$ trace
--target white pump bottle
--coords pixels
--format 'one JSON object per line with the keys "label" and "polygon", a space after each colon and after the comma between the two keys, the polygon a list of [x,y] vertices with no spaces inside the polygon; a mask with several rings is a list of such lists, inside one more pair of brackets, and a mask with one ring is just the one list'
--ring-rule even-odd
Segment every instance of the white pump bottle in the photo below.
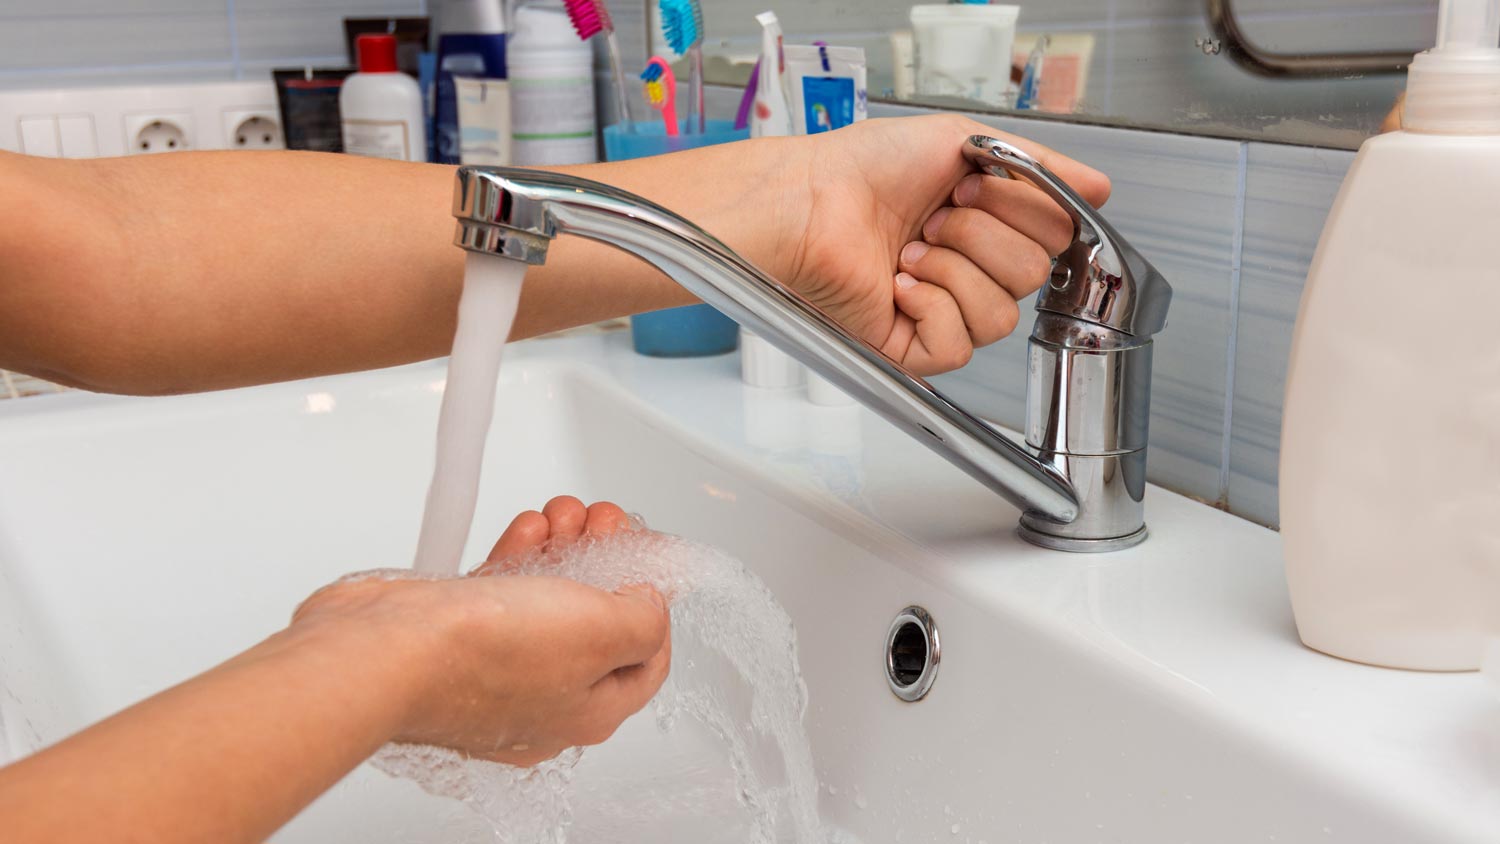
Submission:
{"label": "white pump bottle", "polygon": [[1362,146],[1333,206],[1311,267],[1296,326],[1287,383],[1280,469],[1281,519],[1289,584],[1299,633],[1308,646],[1342,658],[1384,666],[1431,670],[1478,669],[1487,638],[1500,635],[1500,277],[1500,263],[1493,252],[1500,226],[1500,0],[1442,0],[1437,48],[1417,56],[1411,66],[1402,130],[1370,139]]}

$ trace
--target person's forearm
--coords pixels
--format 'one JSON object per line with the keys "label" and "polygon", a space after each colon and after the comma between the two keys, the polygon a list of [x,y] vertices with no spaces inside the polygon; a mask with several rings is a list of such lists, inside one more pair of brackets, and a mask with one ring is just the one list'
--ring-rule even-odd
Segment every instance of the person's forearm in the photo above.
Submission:
{"label": "person's forearm", "polygon": [[21,844],[36,842],[249,842],[262,841],[394,735],[412,699],[407,663],[385,643],[364,643],[343,631],[313,630],[282,633],[208,673],[154,697],[49,748],[0,770],[0,823],[6,841]]}
{"label": "person's forearm", "polygon": [[[464,254],[452,244],[453,169],[320,153],[180,153],[83,162],[0,156],[0,338],[0,365],[103,391],[161,393],[206,390],[399,364],[444,355],[452,341]],[[800,148],[794,139],[776,139],[655,159],[561,169],[637,192],[690,217],[774,274],[781,255],[776,217],[782,205],[780,177]],[[529,270],[513,339],[693,300],[645,263],[611,248],[572,237],[554,242],[546,266]]]}

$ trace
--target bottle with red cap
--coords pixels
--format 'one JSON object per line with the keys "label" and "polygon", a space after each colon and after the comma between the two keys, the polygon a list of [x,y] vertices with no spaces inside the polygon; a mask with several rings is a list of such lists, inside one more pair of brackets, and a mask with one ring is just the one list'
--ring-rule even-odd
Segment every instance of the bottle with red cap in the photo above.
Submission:
{"label": "bottle with red cap", "polygon": [[340,93],[340,108],[345,153],[398,160],[423,161],[426,156],[425,118],[422,94],[416,81],[398,69],[396,36],[383,34],[362,34],[356,40],[357,71],[346,79]]}

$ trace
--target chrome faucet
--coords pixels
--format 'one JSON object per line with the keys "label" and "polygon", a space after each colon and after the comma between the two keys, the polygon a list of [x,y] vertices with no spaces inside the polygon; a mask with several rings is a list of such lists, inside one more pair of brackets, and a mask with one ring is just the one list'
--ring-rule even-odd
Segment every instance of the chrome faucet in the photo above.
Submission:
{"label": "chrome faucet", "polygon": [[791,355],[1021,509],[1020,536],[1040,546],[1069,551],[1107,551],[1130,547],[1146,539],[1143,504],[1153,335],[1163,328],[1172,290],[1159,273],[1070,188],[1024,151],[1000,140],[975,135],[963,146],[966,159],[991,175],[1023,175],[1058,202],[1075,221],[1074,241],[1057,260],[1036,304],[1039,312],[1030,342],[1025,445],[1019,445],[850,332],[805,298],[765,274],[705,231],[663,207],[613,187],[565,175],[520,169],[464,166],[458,170],[454,204],[458,247],[540,265],[552,238],[568,233],[610,244],[647,260],[695,295]]}

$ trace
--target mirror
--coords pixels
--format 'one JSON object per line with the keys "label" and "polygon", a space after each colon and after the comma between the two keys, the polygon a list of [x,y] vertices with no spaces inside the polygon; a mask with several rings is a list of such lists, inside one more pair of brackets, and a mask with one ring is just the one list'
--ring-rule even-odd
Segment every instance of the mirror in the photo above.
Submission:
{"label": "mirror", "polygon": [[[887,0],[800,0],[790,3],[702,0],[705,25],[705,79],[711,83],[744,86],[759,52],[760,29],[753,16],[770,7],[777,12],[789,43],[857,46],[866,52],[870,99],[1244,139],[1353,149],[1380,128],[1405,86],[1405,64],[1435,41],[1436,0],[1050,0],[1005,6],[974,4],[916,4]],[[1027,60],[1040,65],[1039,83],[1030,98],[1016,99]],[[1009,52],[1009,64],[995,57]]]}

